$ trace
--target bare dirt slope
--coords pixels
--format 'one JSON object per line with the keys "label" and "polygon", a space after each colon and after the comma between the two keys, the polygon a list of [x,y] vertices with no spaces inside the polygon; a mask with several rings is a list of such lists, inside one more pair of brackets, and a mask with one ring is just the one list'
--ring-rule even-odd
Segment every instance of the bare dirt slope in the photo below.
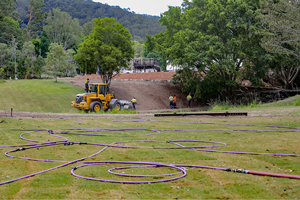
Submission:
{"label": "bare dirt slope", "polygon": [[[177,96],[177,105],[178,109],[185,109],[187,106],[186,98],[187,94],[182,92],[180,85],[174,85],[166,80],[171,80],[174,73],[172,72],[155,72],[151,73],[144,73],[122,74],[118,75],[113,78],[110,88],[110,92],[114,92],[117,99],[127,100],[131,101],[132,97],[136,97],[138,103],[137,106],[137,111],[160,110],[169,109],[169,95],[171,94]],[[94,75],[79,76],[70,80],[74,85],[79,87],[84,88],[85,79],[89,78],[91,82],[102,82],[100,76],[92,74]],[[192,107],[197,107],[199,106],[196,102],[192,102]]]}

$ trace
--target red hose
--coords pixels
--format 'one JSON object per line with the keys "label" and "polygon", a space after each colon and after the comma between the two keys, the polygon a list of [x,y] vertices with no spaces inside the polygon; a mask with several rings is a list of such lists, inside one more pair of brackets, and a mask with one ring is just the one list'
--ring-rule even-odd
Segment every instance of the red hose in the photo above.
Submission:
{"label": "red hose", "polygon": [[265,176],[281,177],[282,178],[298,179],[300,179],[300,176],[294,175],[283,174],[273,173],[264,172],[256,171],[250,171],[249,169],[248,174],[260,175]]}

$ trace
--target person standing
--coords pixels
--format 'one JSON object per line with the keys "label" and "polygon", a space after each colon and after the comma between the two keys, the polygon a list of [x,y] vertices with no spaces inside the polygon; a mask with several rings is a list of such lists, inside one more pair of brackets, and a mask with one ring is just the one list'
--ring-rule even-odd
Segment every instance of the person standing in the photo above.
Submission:
{"label": "person standing", "polygon": [[170,104],[170,109],[174,108],[173,107],[173,96],[171,94],[169,98]]}
{"label": "person standing", "polygon": [[89,90],[89,78],[87,78],[85,82],[85,90],[87,94]]}
{"label": "person standing", "polygon": [[176,95],[174,95],[173,100],[173,108],[177,109],[176,108],[177,99]]}
{"label": "person standing", "polygon": [[135,106],[137,102],[136,98],[134,97],[131,101],[133,108],[136,109]]}
{"label": "person standing", "polygon": [[191,102],[192,98],[190,92],[188,96],[187,95],[188,107],[190,107]]}

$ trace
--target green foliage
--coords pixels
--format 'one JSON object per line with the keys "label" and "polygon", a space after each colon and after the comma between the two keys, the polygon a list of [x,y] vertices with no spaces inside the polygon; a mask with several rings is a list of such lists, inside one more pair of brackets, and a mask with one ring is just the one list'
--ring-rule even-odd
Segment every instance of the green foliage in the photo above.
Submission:
{"label": "green foliage", "polygon": [[49,53],[47,54],[46,63],[46,67],[45,71],[46,73],[55,77],[57,83],[57,77],[62,74],[68,65],[67,58],[68,60],[68,55],[64,50],[62,46],[57,44],[58,43],[51,43],[49,49]]}
{"label": "green foliage", "polygon": [[[97,18],[103,18],[107,17],[111,18],[115,18],[117,22],[121,24],[129,30],[133,36],[133,39],[143,43],[146,38],[146,34],[153,35],[157,33],[165,31],[165,27],[161,26],[159,22],[159,16],[151,16],[141,15],[129,12],[125,9],[121,9],[120,7],[116,6],[109,6],[109,5],[91,1],[81,0],[44,0],[45,4],[43,12],[48,12],[54,8],[59,8],[61,11],[66,12],[74,18],[78,18],[80,25],[83,25],[87,23],[92,21]],[[26,16],[29,4],[28,0],[18,0],[18,7],[17,12],[21,15],[21,19],[26,23],[28,22],[28,17]],[[89,34],[88,30],[92,29],[86,29],[84,34],[85,36]]]}
{"label": "green foliage", "polygon": [[107,84],[108,88],[111,82],[112,77],[115,72],[119,72],[120,68],[124,67],[125,68],[128,66],[129,62],[134,56],[133,42],[131,40],[131,35],[129,31],[122,25],[116,22],[115,19],[108,18],[100,19],[100,18],[95,20],[95,25],[93,30],[91,34],[84,38],[84,42],[79,45],[78,53],[75,57],[76,62],[81,66],[81,71],[85,71],[87,73],[96,72],[97,68],[98,70],[103,82]]}
{"label": "green foliage", "polygon": [[133,46],[135,54],[134,57],[136,58],[143,57],[144,53],[144,44],[142,44],[137,41],[133,41]]}
{"label": "green foliage", "polygon": [[45,6],[44,1],[45,0],[30,0],[29,3],[28,7],[25,12],[26,12],[26,16],[28,20],[26,20],[25,28],[26,32],[25,41],[31,40],[33,38],[38,36],[41,32],[43,28],[42,25],[44,21],[44,19],[47,14],[45,13],[43,13],[43,7]]}
{"label": "green foliage", "polygon": [[300,45],[299,35],[300,27],[300,18],[299,14],[300,10],[300,2],[297,0],[282,0],[278,1],[270,1],[262,2],[262,6],[260,18],[265,24],[265,29],[261,30],[261,34],[264,35],[261,44],[266,50],[275,53],[286,54],[295,56],[300,58],[300,53],[299,49]]}
{"label": "green foliage", "polygon": [[67,12],[63,12],[58,8],[54,9],[52,9],[52,13],[50,10],[49,12],[46,20],[46,24],[43,28],[43,29],[47,35],[51,43],[58,43],[58,44],[63,46],[64,50],[66,50],[72,48],[76,48],[79,43],[81,42],[80,37],[82,33],[82,28],[79,24],[79,23],[78,19],[72,19],[72,18]]}
{"label": "green foliage", "polygon": [[[260,40],[256,33],[260,26],[260,22],[255,18],[258,14],[257,9],[259,5],[257,1],[229,1],[219,0],[215,1],[201,0],[195,0],[192,2],[185,1],[181,8],[175,7],[169,8],[169,11],[164,13],[160,19],[161,23],[167,27],[167,31],[163,34],[157,34],[152,39],[148,38],[145,44],[149,49],[153,49],[153,44],[155,44],[154,48],[162,53],[164,58],[175,65],[179,65],[183,70],[178,73],[179,78],[173,82],[180,82],[181,75],[185,76],[188,71],[199,73],[204,72],[206,76],[198,75],[191,78],[201,79],[193,81],[201,86],[196,87],[191,84],[185,84],[185,91],[191,91],[195,98],[206,98],[217,97],[214,95],[221,95],[228,98],[232,97],[232,89],[238,86],[238,82],[244,80],[240,70],[243,65],[252,60],[245,60],[251,53],[250,49],[262,49],[259,45]],[[210,84],[215,84],[208,88]]]}
{"label": "green foliage", "polygon": [[1,0],[0,5],[0,43],[4,43],[9,44],[13,37],[16,38],[19,44],[22,39],[22,34],[21,30],[19,26],[18,18],[18,14],[13,10],[16,8],[16,4],[17,0]]}

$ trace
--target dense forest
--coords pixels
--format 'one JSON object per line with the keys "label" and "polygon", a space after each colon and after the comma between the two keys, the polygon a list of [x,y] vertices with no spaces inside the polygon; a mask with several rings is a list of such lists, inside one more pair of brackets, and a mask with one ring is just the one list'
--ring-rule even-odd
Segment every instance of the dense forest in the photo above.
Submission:
{"label": "dense forest", "polygon": [[[118,23],[120,23],[129,30],[132,35],[133,39],[138,41],[142,44],[146,39],[146,34],[153,35],[165,31],[166,29],[159,21],[159,17],[157,16],[142,15],[133,13],[119,7],[111,6],[104,4],[94,2],[90,0],[44,0],[45,5],[43,9],[43,13],[48,12],[54,8],[59,8],[62,12],[66,12],[73,18],[77,18],[81,26],[84,24],[89,22],[96,18],[103,18],[107,17],[111,18],[115,18]],[[28,24],[28,7],[30,4],[30,0],[18,0],[16,12],[19,13],[20,17],[24,24]]]}

